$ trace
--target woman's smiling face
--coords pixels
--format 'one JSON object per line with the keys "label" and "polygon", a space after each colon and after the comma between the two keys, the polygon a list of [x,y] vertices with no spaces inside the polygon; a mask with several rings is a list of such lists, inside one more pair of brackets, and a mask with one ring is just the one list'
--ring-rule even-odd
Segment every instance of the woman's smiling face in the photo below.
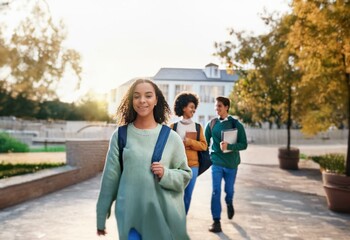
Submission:
{"label": "woman's smiling face", "polygon": [[196,110],[195,104],[193,102],[189,102],[187,106],[183,108],[183,116],[185,119],[189,119],[192,118]]}
{"label": "woman's smiling face", "polygon": [[142,82],[142,83],[137,84],[133,93],[133,107],[137,114],[141,117],[146,117],[150,115],[150,113],[153,117],[153,110],[155,106],[157,103],[157,98],[154,87],[153,88],[152,84],[146,82]]}

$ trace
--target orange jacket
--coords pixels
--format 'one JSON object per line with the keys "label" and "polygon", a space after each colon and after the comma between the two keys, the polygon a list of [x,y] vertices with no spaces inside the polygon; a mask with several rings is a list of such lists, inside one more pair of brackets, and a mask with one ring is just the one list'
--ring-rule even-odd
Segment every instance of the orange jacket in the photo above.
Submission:
{"label": "orange jacket", "polygon": [[[187,138],[184,141],[184,145],[186,150],[186,154],[188,162],[188,166],[191,167],[197,167],[199,166],[198,157],[198,151],[202,151],[206,150],[208,146],[205,138],[203,129],[201,125],[200,126],[200,137],[199,141],[193,139]],[[174,124],[172,124],[171,123],[170,128],[173,129]]]}

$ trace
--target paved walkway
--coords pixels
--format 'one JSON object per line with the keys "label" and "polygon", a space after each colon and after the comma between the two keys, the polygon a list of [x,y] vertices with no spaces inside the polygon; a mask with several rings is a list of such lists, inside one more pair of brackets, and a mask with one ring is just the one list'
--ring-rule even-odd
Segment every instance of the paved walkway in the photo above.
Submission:
{"label": "paved walkway", "polygon": [[[191,239],[197,240],[234,239],[267,239],[314,239],[333,240],[350,239],[350,214],[341,214],[328,211],[325,195],[322,186],[321,175],[317,165],[307,161],[301,161],[299,165],[300,171],[287,171],[279,169],[277,157],[277,147],[270,147],[250,145],[248,149],[242,153],[242,163],[239,169],[236,185],[235,205],[236,213],[232,221],[226,218],[226,208],[224,207],[222,217],[222,223],[223,233],[215,234],[206,231],[211,222],[210,205],[211,185],[210,170],[199,177],[194,193],[192,203],[188,217],[188,229]],[[113,215],[107,223],[107,229],[109,233],[106,237],[97,237],[95,233],[95,206],[99,188],[100,175],[97,177],[46,196],[0,211],[0,240],[34,239],[62,240],[118,239]],[[342,145],[336,146],[299,146],[302,153],[310,154],[330,152],[345,152],[346,148]]]}

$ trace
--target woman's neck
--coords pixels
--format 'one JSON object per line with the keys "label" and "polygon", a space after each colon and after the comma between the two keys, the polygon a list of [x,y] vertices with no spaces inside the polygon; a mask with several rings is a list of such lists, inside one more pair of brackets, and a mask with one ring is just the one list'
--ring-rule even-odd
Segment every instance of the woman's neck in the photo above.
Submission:
{"label": "woman's neck", "polygon": [[133,123],[136,128],[141,129],[151,129],[156,128],[158,124],[155,120],[153,116],[151,117],[153,118],[147,118],[137,117]]}
{"label": "woman's neck", "polygon": [[183,117],[180,121],[181,123],[187,125],[192,123],[193,122],[191,118],[185,118]]}

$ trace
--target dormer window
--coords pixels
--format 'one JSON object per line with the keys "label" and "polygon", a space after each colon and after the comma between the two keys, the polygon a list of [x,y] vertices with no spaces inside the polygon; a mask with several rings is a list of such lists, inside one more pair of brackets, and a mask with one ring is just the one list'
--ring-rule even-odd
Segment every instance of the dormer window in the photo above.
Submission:
{"label": "dormer window", "polygon": [[207,78],[220,78],[220,70],[218,69],[218,65],[211,63],[205,66],[204,72]]}

